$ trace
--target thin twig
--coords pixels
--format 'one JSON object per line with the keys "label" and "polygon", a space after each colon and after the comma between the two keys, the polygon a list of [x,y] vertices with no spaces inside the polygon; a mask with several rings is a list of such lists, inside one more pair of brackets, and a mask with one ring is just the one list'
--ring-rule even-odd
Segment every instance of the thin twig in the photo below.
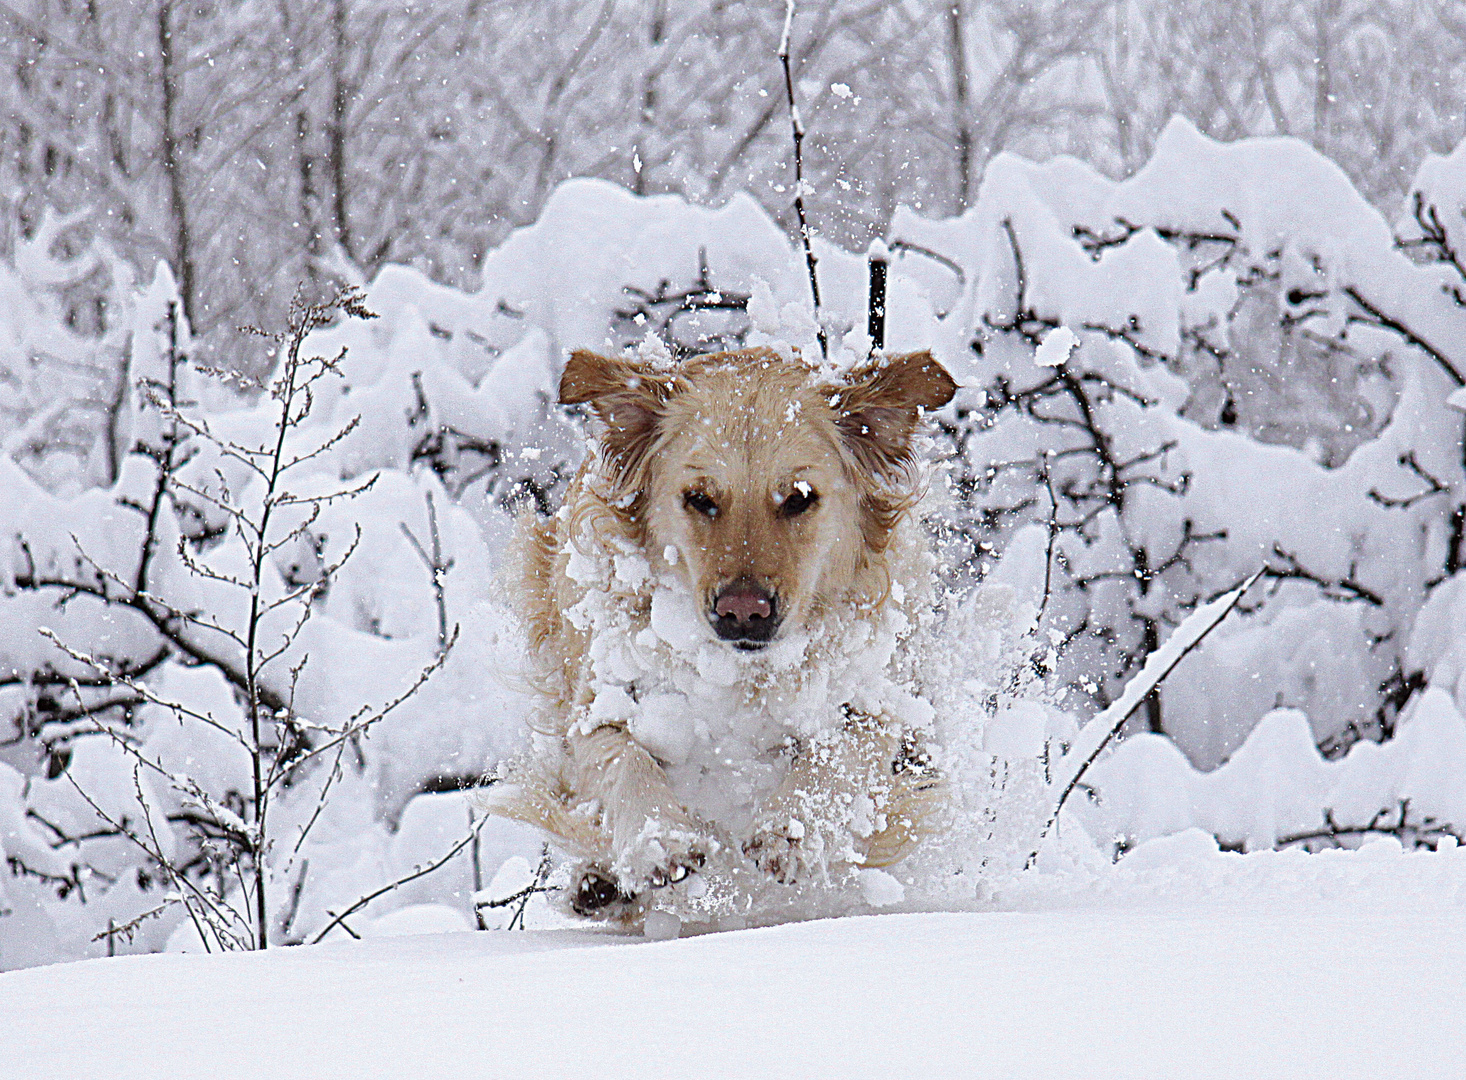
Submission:
{"label": "thin twig", "polygon": [[329,729],[322,725],[315,725],[314,730],[332,732],[332,737],[322,744],[305,751],[295,758],[272,771],[268,783],[271,788],[296,772],[301,766],[350,739],[363,733],[383,719],[415,694],[420,687],[443,665],[457,640],[460,629],[456,624],[444,652],[440,653],[421,670],[413,683],[393,699],[372,713],[370,706],[363,706],[342,727]]}
{"label": "thin twig", "polygon": [[1051,595],[1052,571],[1056,539],[1059,532],[1058,507],[1050,470],[1048,455],[1041,459],[1040,474],[1050,501],[1050,512],[1047,522],[1047,539],[1043,591],[1040,604],[1033,623],[1033,633],[1038,631]]}
{"label": "thin twig", "polygon": [[535,873],[529,884],[520,890],[498,899],[476,903],[475,908],[481,930],[486,928],[482,916],[482,909],[503,908],[518,905],[504,929],[511,930],[516,928],[525,929],[525,914],[530,899],[535,895],[553,891],[544,884],[548,878],[551,866],[550,848],[547,843],[542,846],[541,858]]}
{"label": "thin twig", "polygon": [[438,616],[438,650],[440,654],[446,650],[448,639],[448,625],[445,586],[446,575],[453,567],[454,559],[443,560],[438,520],[432,490],[426,490],[425,495],[428,515],[431,549],[430,554],[403,521],[398,526],[430,573]]}
{"label": "thin twig", "polygon": [[828,360],[828,345],[827,334],[822,321],[822,307],[817,272],[817,258],[812,249],[812,238],[803,198],[804,192],[802,146],[805,133],[800,112],[796,104],[790,59],[790,42],[795,9],[795,0],[786,0],[785,18],[777,57],[782,66],[792,133],[795,165],[795,204],[802,246],[809,275],[818,340],[823,358]]}
{"label": "thin twig", "polygon": [[[1159,671],[1150,672],[1151,662],[1161,655],[1161,650],[1153,654],[1139,675],[1132,679],[1119,700],[1089,722],[1076,738],[1073,747],[1064,760],[1075,757],[1083,758],[1070,774],[1039,838],[1040,845],[1056,822],[1064,804],[1086,771],[1114,736],[1186,656],[1199,646],[1239,603],[1244,595],[1267,571],[1263,566],[1230,592],[1195,612],[1176,629],[1175,635],[1186,633],[1190,622],[1200,619],[1204,625]],[[1026,866],[1031,868],[1038,856],[1037,846],[1027,860]],[[1088,750],[1082,746],[1085,741],[1094,742]],[[1097,738],[1089,732],[1097,732]]]}
{"label": "thin twig", "polygon": [[470,832],[441,857],[424,867],[415,867],[414,871],[360,898],[344,911],[334,917],[312,940],[312,944],[320,943],[336,925],[344,925],[344,919],[365,907],[377,898],[404,885],[433,872],[449,862],[461,851],[475,840],[484,823],[488,820],[487,816],[475,822]]}

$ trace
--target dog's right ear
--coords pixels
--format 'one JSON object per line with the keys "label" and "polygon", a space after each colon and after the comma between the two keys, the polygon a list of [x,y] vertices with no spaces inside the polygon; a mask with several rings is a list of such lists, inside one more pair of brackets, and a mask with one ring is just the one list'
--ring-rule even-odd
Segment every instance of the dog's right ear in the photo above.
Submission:
{"label": "dog's right ear", "polygon": [[666,401],[671,396],[672,384],[669,377],[635,361],[603,356],[587,350],[576,350],[571,353],[560,380],[559,400],[562,405],[589,403],[604,426],[603,442],[612,460],[620,472],[628,470],[649,451],[656,438]]}
{"label": "dog's right ear", "polygon": [[837,392],[838,424],[848,448],[869,472],[887,475],[898,474],[912,462],[912,438],[919,424],[919,409],[932,410],[947,404],[958,390],[956,382],[928,350],[881,358],[851,372],[848,385]]}

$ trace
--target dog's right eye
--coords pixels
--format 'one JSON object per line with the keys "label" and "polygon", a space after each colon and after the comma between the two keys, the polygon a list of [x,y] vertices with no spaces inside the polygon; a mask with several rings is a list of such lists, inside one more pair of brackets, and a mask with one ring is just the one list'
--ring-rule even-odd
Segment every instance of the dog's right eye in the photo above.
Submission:
{"label": "dog's right eye", "polygon": [[684,506],[689,510],[701,514],[710,519],[715,518],[719,512],[718,504],[703,491],[693,489],[684,493]]}
{"label": "dog's right eye", "polygon": [[779,501],[779,516],[785,518],[792,518],[805,513],[814,507],[819,501],[819,494],[807,482],[801,481],[795,484],[792,490]]}

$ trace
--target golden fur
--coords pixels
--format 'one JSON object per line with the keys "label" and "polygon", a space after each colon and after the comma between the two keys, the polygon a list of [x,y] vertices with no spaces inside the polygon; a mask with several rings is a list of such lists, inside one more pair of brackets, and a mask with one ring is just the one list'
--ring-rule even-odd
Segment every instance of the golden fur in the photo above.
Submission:
{"label": "golden fur", "polygon": [[[888,865],[904,855],[934,783],[908,724],[846,706],[833,730],[791,740],[784,780],[752,813],[754,826],[735,837],[681,805],[660,759],[618,719],[597,719],[597,623],[584,612],[605,593],[628,635],[649,624],[652,589],[627,559],[687,593],[709,624],[701,628],[714,650],[760,649],[761,641],[720,642],[711,635],[721,598],[734,588],[768,600],[773,643],[817,625],[876,622],[900,599],[909,606],[927,596],[929,569],[911,511],[923,493],[923,473],[912,445],[924,410],[945,405],[956,389],[948,373],[926,352],[878,359],[837,380],[822,379],[810,365],[765,348],[701,356],[667,366],[575,351],[559,384],[562,404],[588,404],[598,421],[598,436],[556,516],[524,526],[514,587],[524,615],[539,693],[541,747],[492,800],[495,811],[545,828],[566,849],[590,863],[574,903],[586,911],[681,878],[718,852],[740,850],[780,882],[805,878],[816,855],[828,861],[832,844],[859,865]],[[818,840],[803,826],[822,802],[850,803],[852,784],[889,811],[853,839]],[[783,678],[760,668],[757,656],[740,660],[750,696]],[[593,556],[618,570],[588,575],[581,563]]]}

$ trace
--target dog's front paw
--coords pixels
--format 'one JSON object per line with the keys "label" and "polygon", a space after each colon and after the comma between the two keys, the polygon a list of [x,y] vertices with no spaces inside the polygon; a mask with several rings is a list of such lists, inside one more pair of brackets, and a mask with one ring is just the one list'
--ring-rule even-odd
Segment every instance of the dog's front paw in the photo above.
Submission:
{"label": "dog's front paw", "polygon": [[645,854],[647,858],[639,878],[650,888],[660,888],[683,881],[688,875],[703,868],[715,844],[710,838],[695,832],[680,829],[660,835],[646,845]]}
{"label": "dog's front paw", "polygon": [[694,845],[666,859],[663,863],[653,867],[648,874],[647,879],[650,888],[660,888],[683,881],[688,875],[703,868],[706,863],[707,855],[700,847]]}
{"label": "dog's front paw", "polygon": [[814,864],[813,840],[804,824],[793,816],[766,822],[757,827],[743,846],[743,851],[760,870],[768,874],[781,884],[790,885],[807,878]]}
{"label": "dog's front paw", "polygon": [[586,917],[609,914],[613,908],[622,907],[633,903],[635,898],[624,893],[612,875],[599,867],[591,866],[582,870],[576,878],[571,897],[571,908],[576,914]]}

